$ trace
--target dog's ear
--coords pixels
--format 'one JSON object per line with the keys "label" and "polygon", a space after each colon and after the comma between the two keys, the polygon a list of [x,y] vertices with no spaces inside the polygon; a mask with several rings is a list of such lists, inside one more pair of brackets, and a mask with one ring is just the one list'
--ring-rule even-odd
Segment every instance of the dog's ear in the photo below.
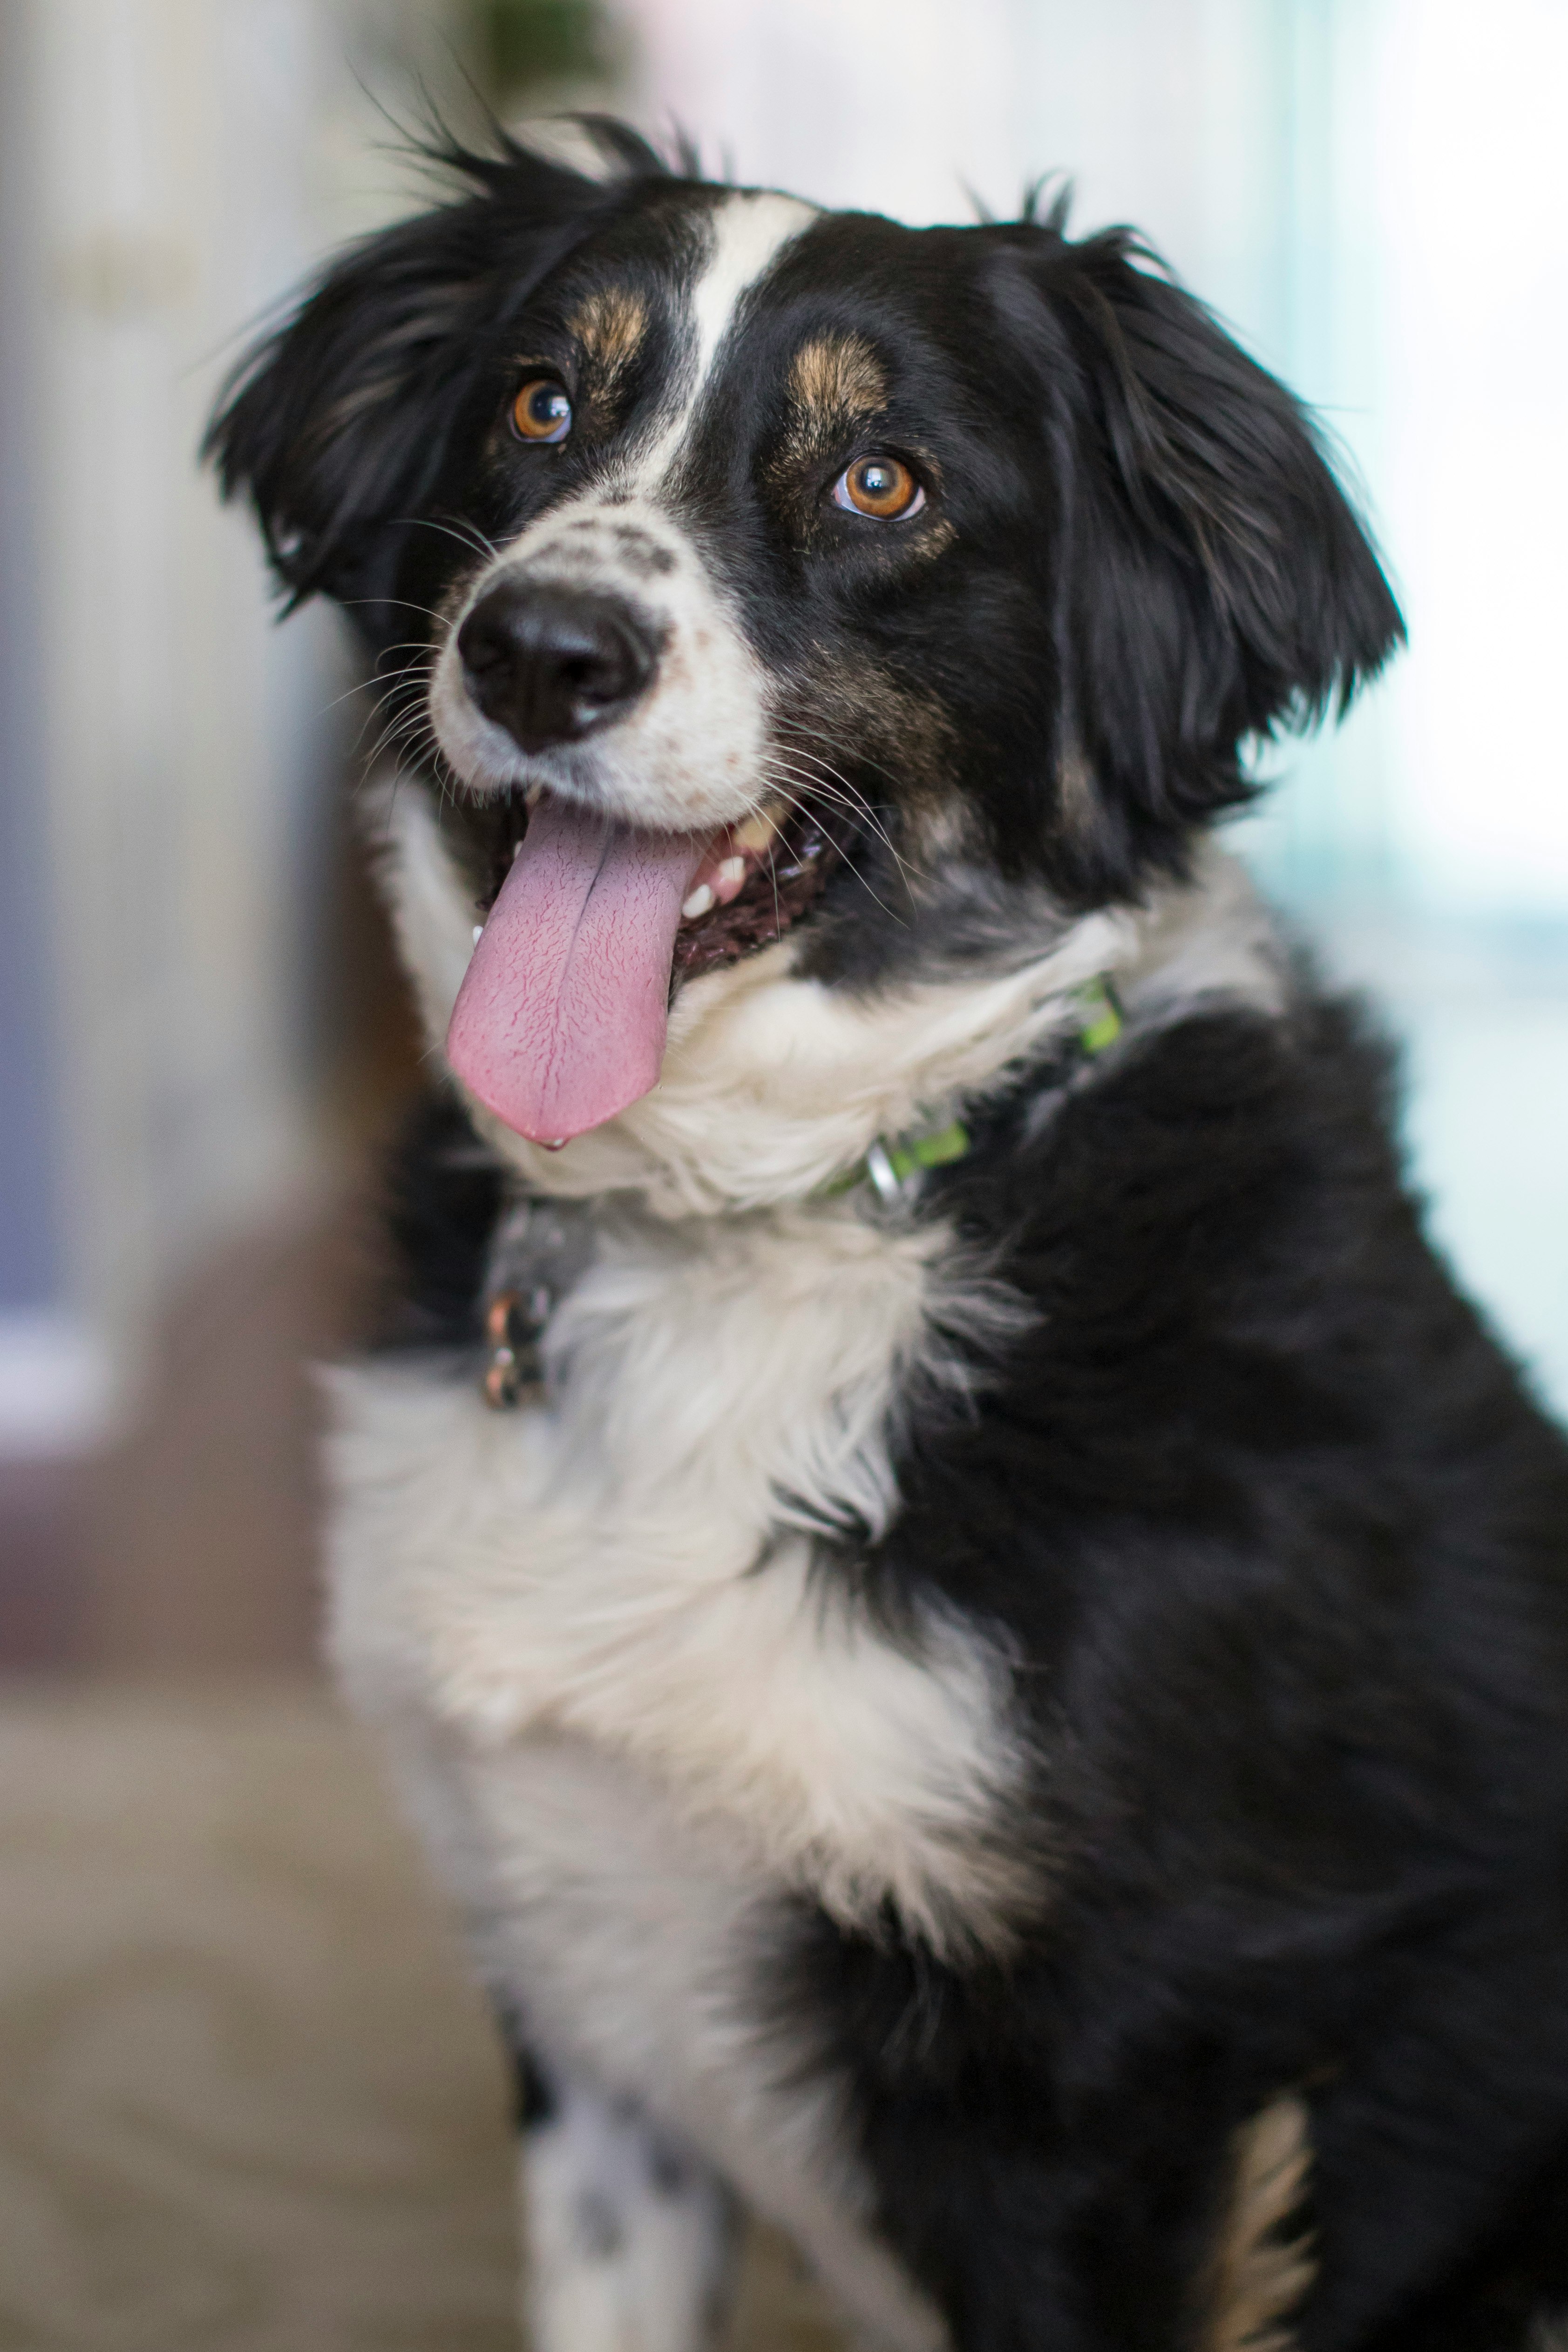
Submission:
{"label": "dog's ear", "polygon": [[1194,824],[1250,796],[1239,760],[1247,740],[1340,709],[1404,639],[1402,618],[1366,533],[1334,476],[1315,427],[1293,395],[1242,352],[1203,306],[1169,279],[1129,232],[1111,230],[1076,243],[1042,226],[1026,249],[1037,299],[1045,295],[1046,373],[1058,531],[1053,560],[1054,657],[1062,697],[1052,783],[1058,827],[1075,843],[1085,887],[1114,880],[1148,859],[1176,865]]}
{"label": "dog's ear", "polygon": [[226,384],[203,444],[226,497],[249,494],[275,572],[293,606],[320,593],[362,609],[389,593],[403,530],[439,480],[452,425],[496,327],[599,218],[624,201],[627,180],[665,174],[666,166],[637,136],[614,123],[587,123],[617,176],[603,182],[540,157],[498,132],[492,153],[478,153],[443,139],[421,152],[468,194],[363,240],[331,263],[283,325],[244,356]]}

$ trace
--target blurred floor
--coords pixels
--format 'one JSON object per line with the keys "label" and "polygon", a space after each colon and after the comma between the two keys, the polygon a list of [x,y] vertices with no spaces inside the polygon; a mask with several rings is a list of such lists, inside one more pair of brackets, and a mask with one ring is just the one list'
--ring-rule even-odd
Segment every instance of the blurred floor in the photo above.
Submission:
{"label": "blurred floor", "polygon": [[[373,1752],[319,1690],[276,1680],[176,1688],[13,1685],[0,1704],[0,2347],[16,2352],[505,2352],[514,2345],[511,2155],[505,2068],[481,2000],[464,1971],[453,1935],[385,1794]],[[748,2352],[830,2352],[837,2339],[785,2249],[759,2232],[752,2244],[731,2344]]]}

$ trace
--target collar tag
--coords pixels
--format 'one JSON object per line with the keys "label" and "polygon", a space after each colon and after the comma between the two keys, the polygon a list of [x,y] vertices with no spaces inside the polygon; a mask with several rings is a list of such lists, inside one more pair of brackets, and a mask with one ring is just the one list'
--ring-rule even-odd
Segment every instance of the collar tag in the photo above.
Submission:
{"label": "collar tag", "polygon": [[869,1147],[858,1170],[854,1172],[854,1181],[859,1181],[862,1175],[868,1180],[884,1205],[894,1206],[901,1196],[903,1186],[887,1147],[879,1138]]}
{"label": "collar tag", "polygon": [[963,1159],[971,1149],[971,1137],[963,1124],[955,1119],[940,1130],[896,1140],[877,1137],[860,1161],[820,1190],[819,1198],[838,1198],[864,1182],[869,1182],[884,1206],[893,1207],[908,1198],[923,1171]]}
{"label": "collar tag", "polygon": [[971,1148],[971,1138],[963,1124],[956,1120],[939,1130],[895,1143],[879,1138],[873,1141],[858,1168],[851,1173],[850,1181],[869,1181],[884,1205],[892,1206],[904,1198],[918,1176],[925,1171],[963,1159]]}

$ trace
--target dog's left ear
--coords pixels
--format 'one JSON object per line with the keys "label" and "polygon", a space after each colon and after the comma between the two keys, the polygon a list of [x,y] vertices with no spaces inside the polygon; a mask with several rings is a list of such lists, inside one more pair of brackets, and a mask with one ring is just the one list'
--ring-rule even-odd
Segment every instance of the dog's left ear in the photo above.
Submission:
{"label": "dog's left ear", "polygon": [[1242,352],[1204,307],[1162,274],[1128,232],[1112,230],[1074,244],[1043,226],[1026,247],[1046,379],[1058,520],[1052,601],[1061,714],[1054,781],[1058,824],[1077,836],[1084,886],[1117,880],[1149,859],[1177,864],[1194,824],[1250,796],[1238,762],[1247,740],[1339,709],[1404,639],[1403,621],[1368,537],[1327,461],[1317,430],[1294,396]]}

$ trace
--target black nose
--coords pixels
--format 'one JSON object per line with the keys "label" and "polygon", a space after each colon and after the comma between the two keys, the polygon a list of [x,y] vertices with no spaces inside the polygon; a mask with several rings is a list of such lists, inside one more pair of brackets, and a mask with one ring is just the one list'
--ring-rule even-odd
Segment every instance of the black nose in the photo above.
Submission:
{"label": "black nose", "polygon": [[648,625],[622,601],[608,594],[545,584],[502,581],[482,596],[462,625],[457,638],[471,696],[487,717],[506,730],[526,752],[578,739],[617,716],[649,685],[659,648]]}

